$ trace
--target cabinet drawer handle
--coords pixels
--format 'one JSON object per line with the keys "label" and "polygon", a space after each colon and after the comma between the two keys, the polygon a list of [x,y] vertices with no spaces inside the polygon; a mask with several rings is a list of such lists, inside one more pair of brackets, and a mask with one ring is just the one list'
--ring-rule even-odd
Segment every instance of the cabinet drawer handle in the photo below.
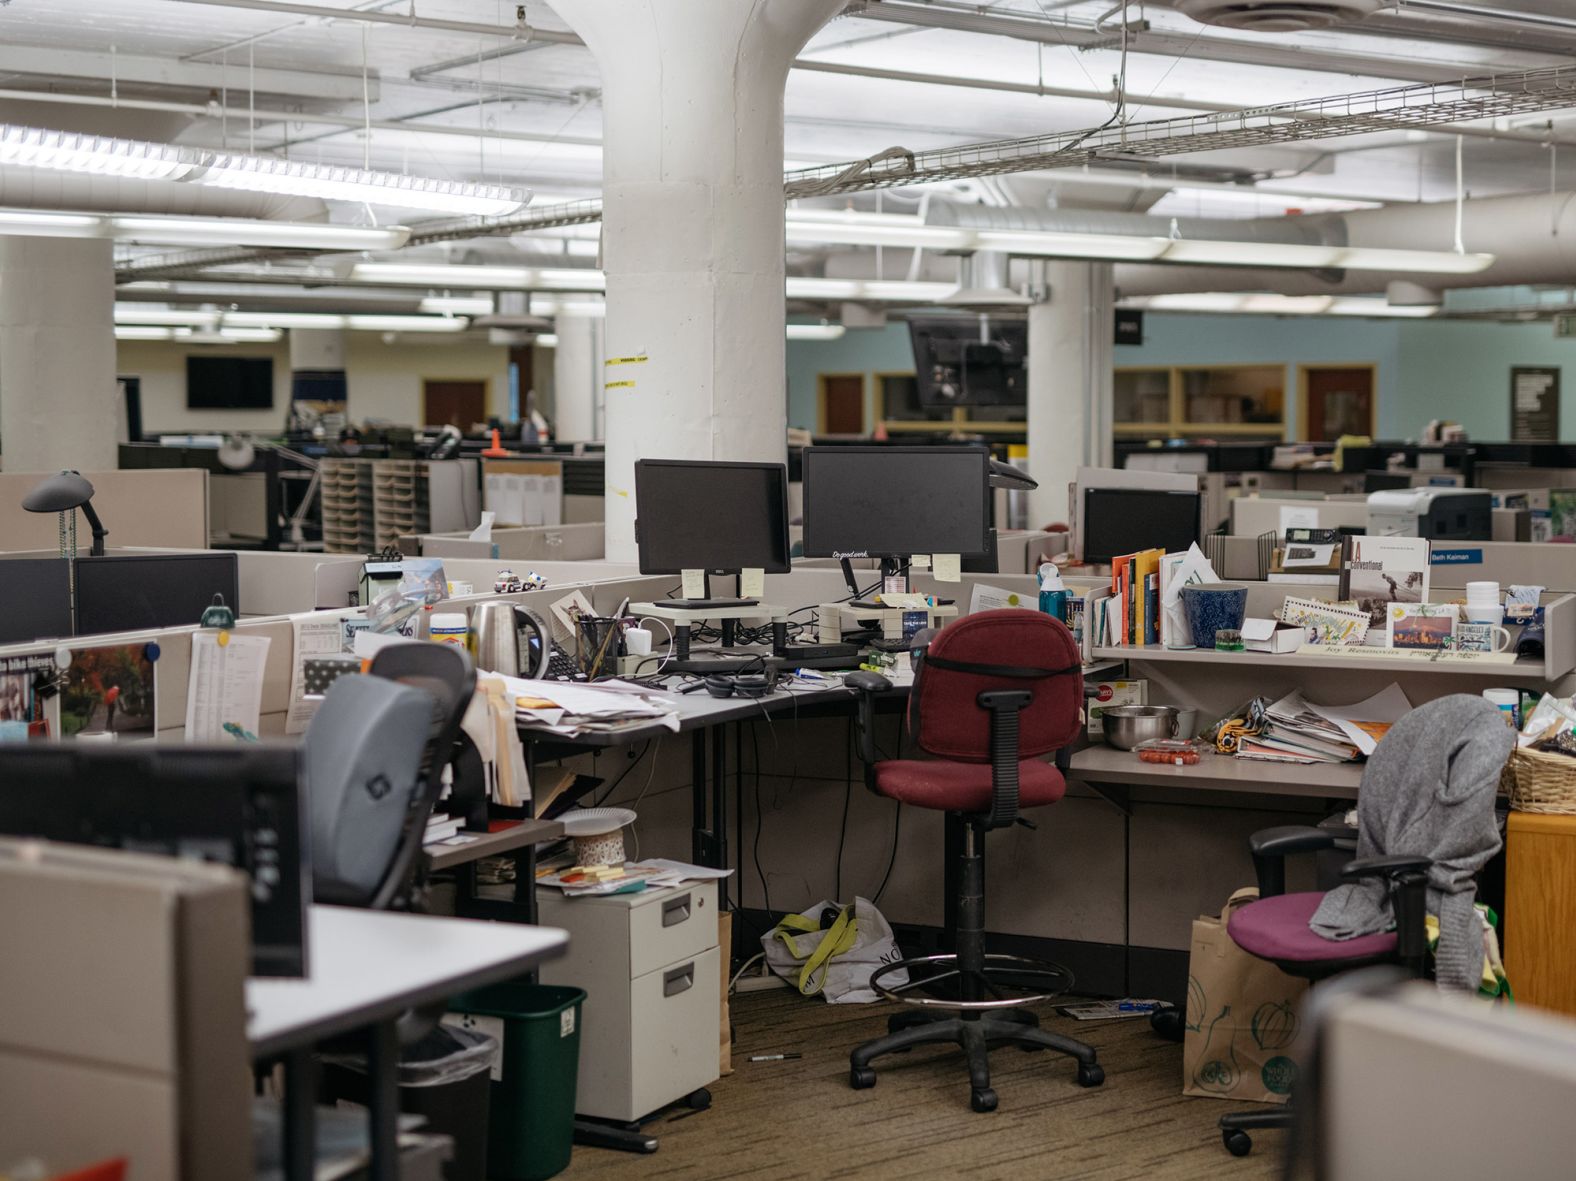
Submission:
{"label": "cabinet drawer handle", "polygon": [[688,990],[694,985],[694,961],[664,973],[664,997],[672,997]]}
{"label": "cabinet drawer handle", "polygon": [[662,909],[662,924],[664,928],[673,926],[688,920],[691,914],[691,896],[689,892],[664,902]]}

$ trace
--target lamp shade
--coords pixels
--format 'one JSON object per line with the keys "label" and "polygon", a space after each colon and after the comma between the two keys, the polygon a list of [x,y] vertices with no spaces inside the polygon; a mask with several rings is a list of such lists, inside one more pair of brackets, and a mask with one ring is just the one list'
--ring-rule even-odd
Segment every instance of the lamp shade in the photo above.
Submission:
{"label": "lamp shade", "polygon": [[86,478],[75,472],[64,472],[48,477],[26,494],[21,504],[26,511],[42,513],[71,511],[88,503],[94,495],[94,488]]}

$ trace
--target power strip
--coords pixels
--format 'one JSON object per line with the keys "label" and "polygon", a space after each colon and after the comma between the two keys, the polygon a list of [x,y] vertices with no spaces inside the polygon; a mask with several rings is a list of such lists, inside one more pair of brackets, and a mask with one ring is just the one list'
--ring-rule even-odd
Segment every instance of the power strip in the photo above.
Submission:
{"label": "power strip", "polygon": [[790,987],[789,982],[782,979],[772,973],[762,964],[739,978],[734,986],[736,992],[743,993]]}

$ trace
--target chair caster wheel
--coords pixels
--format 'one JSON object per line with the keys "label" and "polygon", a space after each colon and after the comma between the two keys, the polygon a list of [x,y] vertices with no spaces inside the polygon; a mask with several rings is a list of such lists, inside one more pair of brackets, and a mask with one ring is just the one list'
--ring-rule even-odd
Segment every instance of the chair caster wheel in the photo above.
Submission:
{"label": "chair caster wheel", "polygon": [[986,1088],[971,1091],[971,1107],[975,1112],[984,1113],[993,1111],[997,1108],[998,1102],[997,1096],[993,1089]]}
{"label": "chair caster wheel", "polygon": [[681,1102],[687,1107],[694,1110],[708,1110],[713,1100],[709,1089],[701,1088],[686,1095]]}
{"label": "chair caster wheel", "polygon": [[1245,1157],[1252,1151],[1252,1140],[1248,1134],[1239,1130],[1230,1129],[1222,1131],[1223,1142],[1227,1150],[1235,1157]]}
{"label": "chair caster wheel", "polygon": [[1151,1029],[1154,1033],[1166,1040],[1179,1043],[1184,1040],[1184,1014],[1173,1006],[1151,1013],[1150,1020]]}
{"label": "chair caster wheel", "polygon": [[851,1067],[849,1081],[852,1089],[868,1089],[876,1086],[876,1074],[872,1067]]}
{"label": "chair caster wheel", "polygon": [[1096,1063],[1080,1064],[1077,1071],[1077,1084],[1083,1087],[1096,1087],[1102,1085],[1105,1080],[1105,1073],[1102,1066]]}

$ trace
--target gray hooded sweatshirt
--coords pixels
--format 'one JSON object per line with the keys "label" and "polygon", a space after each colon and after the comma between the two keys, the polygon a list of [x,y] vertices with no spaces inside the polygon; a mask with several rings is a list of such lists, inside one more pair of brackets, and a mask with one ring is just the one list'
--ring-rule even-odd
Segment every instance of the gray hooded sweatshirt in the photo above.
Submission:
{"label": "gray hooded sweatshirt", "polygon": [[[1474,911],[1475,875],[1502,846],[1494,811],[1501,771],[1516,742],[1499,709],[1479,697],[1453,694],[1416,708],[1394,725],[1372,754],[1362,780],[1358,807],[1359,835],[1356,857],[1416,854],[1434,859],[1428,874],[1427,909],[1440,920],[1440,939],[1436,954],[1436,977],[1439,987],[1474,992],[1480,984],[1483,957],[1481,924]],[[1390,929],[1394,923],[1387,886],[1381,879],[1342,885],[1327,893],[1310,922],[1311,929],[1327,939],[1345,940]]]}

